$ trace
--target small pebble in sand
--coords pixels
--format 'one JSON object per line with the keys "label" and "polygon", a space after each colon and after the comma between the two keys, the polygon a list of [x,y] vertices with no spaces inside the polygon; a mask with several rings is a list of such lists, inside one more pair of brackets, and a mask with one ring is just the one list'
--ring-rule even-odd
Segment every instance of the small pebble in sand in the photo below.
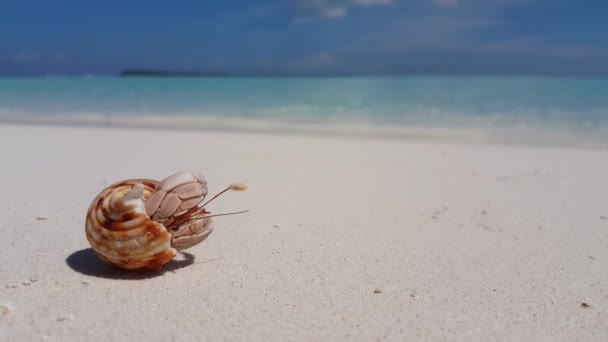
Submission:
{"label": "small pebble in sand", "polygon": [[608,220],[608,217],[606,216],[600,216],[598,217],[602,220]]}
{"label": "small pebble in sand", "polygon": [[273,225],[275,226],[272,227],[277,228],[281,228],[281,224],[277,224],[279,223]]}
{"label": "small pebble in sand", "polygon": [[22,284],[26,286],[28,286],[32,284],[32,281],[28,280],[30,279],[26,279],[22,281]]}
{"label": "small pebble in sand", "polygon": [[11,306],[7,304],[2,304],[4,305],[0,305],[0,312],[1,316],[5,316],[9,315],[12,311]]}
{"label": "small pebble in sand", "polygon": [[590,305],[584,302],[579,305],[583,308],[589,308],[590,306]]}
{"label": "small pebble in sand", "polygon": [[588,258],[592,260],[597,260],[592,256],[588,256]]}
{"label": "small pebble in sand", "polygon": [[56,319],[57,322],[61,322],[69,320],[73,320],[75,319],[74,315],[71,314],[67,316],[61,316]]}
{"label": "small pebble in sand", "polygon": [[81,284],[88,286],[90,283],[88,280],[83,280],[82,279]]}
{"label": "small pebble in sand", "polygon": [[484,210],[482,210],[481,213],[481,215],[485,215],[488,213]]}
{"label": "small pebble in sand", "polygon": [[38,221],[45,220],[46,220],[50,217],[47,215],[40,215],[36,217],[36,220],[40,220]]}
{"label": "small pebble in sand", "polygon": [[372,292],[375,294],[379,294],[383,293],[383,290],[379,288],[377,288]]}
{"label": "small pebble in sand", "polygon": [[15,283],[11,283],[7,285],[6,288],[16,288],[19,286]]}

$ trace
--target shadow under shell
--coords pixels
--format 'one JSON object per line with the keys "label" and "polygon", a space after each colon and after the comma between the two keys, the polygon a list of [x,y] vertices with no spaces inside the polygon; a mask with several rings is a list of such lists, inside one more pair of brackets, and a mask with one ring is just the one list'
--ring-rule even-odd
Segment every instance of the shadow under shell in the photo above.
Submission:
{"label": "shadow under shell", "polygon": [[73,253],[66,258],[67,265],[75,271],[87,275],[102,278],[128,280],[137,280],[156,277],[162,275],[166,272],[172,272],[193,264],[196,256],[186,252],[178,252],[183,256],[184,260],[178,260],[174,259],[164,265],[161,269],[155,270],[128,270],[119,268],[106,263],[99,259],[92,248],[86,248]]}

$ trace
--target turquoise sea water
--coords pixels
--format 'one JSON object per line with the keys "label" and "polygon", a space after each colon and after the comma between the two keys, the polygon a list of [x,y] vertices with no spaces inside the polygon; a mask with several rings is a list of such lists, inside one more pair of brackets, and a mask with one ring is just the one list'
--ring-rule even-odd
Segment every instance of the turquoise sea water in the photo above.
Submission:
{"label": "turquoise sea water", "polygon": [[529,124],[573,126],[585,129],[608,124],[608,79],[485,77],[286,78],[146,78],[92,77],[88,78],[38,78],[0,79],[0,119],[7,121],[18,121],[22,118],[40,117],[47,121],[62,119],[86,120],[88,116],[106,118],[128,118],[133,121],[150,116],[169,122],[176,118],[198,118],[264,120],[292,123],[322,123],[377,124],[403,126],[414,125],[436,125],[447,126]]}

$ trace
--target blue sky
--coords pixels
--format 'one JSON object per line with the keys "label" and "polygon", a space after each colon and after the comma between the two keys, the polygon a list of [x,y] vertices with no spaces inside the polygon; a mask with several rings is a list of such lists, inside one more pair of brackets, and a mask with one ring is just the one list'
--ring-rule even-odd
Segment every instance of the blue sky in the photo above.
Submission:
{"label": "blue sky", "polygon": [[177,70],[218,70],[244,72],[332,73],[337,72],[377,74],[524,74],[596,76],[608,74],[608,2],[599,0],[280,0],[169,1],[4,0],[0,5],[0,75],[95,74],[115,74],[124,68],[153,68]]}

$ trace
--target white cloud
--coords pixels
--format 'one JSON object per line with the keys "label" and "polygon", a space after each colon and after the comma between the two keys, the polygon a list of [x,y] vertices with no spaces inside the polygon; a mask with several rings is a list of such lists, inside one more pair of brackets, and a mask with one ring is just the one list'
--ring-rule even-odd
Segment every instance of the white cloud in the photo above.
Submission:
{"label": "white cloud", "polygon": [[384,5],[388,5],[393,3],[393,0],[353,0],[352,3],[363,6],[373,6]]}
{"label": "white cloud", "polygon": [[328,7],[326,8],[320,8],[319,10],[319,14],[324,17],[331,18],[336,18],[344,16],[346,13],[346,8],[344,7]]}
{"label": "white cloud", "polygon": [[22,52],[13,56],[12,61],[15,64],[26,64],[38,62],[39,58],[38,54],[34,53],[30,53]]}
{"label": "white cloud", "polygon": [[463,8],[483,10],[497,9],[529,3],[535,2],[539,0],[425,0],[430,2],[436,7],[442,9],[448,9]]}
{"label": "white cloud", "polygon": [[[361,34],[361,41],[351,43],[350,48],[355,51],[359,45],[379,51],[411,51],[415,49],[426,49],[469,48],[480,47],[487,39],[484,34],[507,24],[501,14],[506,9],[533,3],[538,0],[410,0],[410,6],[407,11],[399,11],[392,17],[386,20],[376,22],[368,31]],[[342,52],[337,48],[336,52]],[[512,38],[522,38],[516,36]]]}
{"label": "white cloud", "polygon": [[57,63],[62,63],[66,61],[66,58],[64,54],[58,53],[53,56],[52,60]]}
{"label": "white cloud", "polygon": [[433,4],[438,7],[441,8],[454,8],[458,7],[461,3],[461,1],[459,0],[432,0]]}
{"label": "white cloud", "polygon": [[327,67],[335,65],[337,61],[336,57],[332,54],[328,52],[320,52],[297,60],[292,63],[292,68],[300,70],[318,70]]}
{"label": "white cloud", "polygon": [[357,7],[370,7],[385,6],[394,3],[394,0],[294,0],[293,4],[296,14],[301,17],[314,17],[337,18],[345,16],[350,8]]}
{"label": "white cloud", "polygon": [[42,65],[61,64],[65,63],[67,59],[65,55],[61,53],[57,53],[52,55],[46,56],[31,52],[21,52],[14,55],[10,60],[11,64],[20,65],[30,65],[37,64]]}

